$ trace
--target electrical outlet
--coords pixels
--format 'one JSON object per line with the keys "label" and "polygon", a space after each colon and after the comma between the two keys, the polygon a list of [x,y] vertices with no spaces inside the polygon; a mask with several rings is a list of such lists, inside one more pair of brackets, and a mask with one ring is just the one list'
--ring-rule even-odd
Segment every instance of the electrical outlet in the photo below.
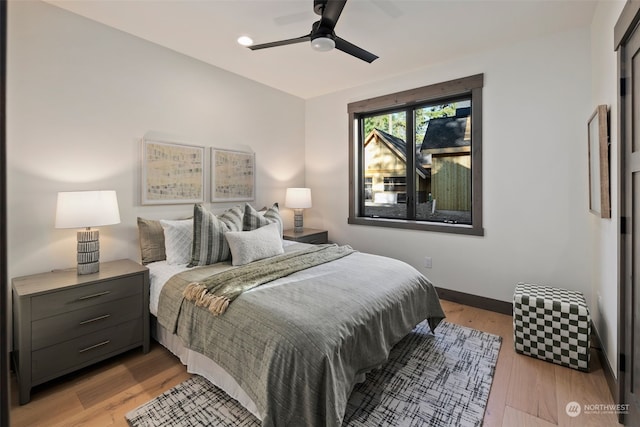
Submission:
{"label": "electrical outlet", "polygon": [[424,260],[424,267],[427,268],[432,268],[432,258],[430,257],[425,257]]}

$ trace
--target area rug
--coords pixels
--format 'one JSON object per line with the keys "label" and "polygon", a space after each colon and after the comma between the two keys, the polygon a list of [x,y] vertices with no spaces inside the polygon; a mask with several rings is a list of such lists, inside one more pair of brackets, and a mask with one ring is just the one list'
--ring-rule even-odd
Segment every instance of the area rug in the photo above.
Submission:
{"label": "area rug", "polygon": [[[356,386],[348,402],[343,427],[400,426],[481,426],[492,382],[501,341],[501,337],[443,321],[433,335],[424,321],[392,349],[389,359],[382,367],[369,373],[366,380]],[[259,427],[261,422],[225,393],[200,376],[194,376],[138,408],[126,414],[127,421],[134,427],[182,426]]]}

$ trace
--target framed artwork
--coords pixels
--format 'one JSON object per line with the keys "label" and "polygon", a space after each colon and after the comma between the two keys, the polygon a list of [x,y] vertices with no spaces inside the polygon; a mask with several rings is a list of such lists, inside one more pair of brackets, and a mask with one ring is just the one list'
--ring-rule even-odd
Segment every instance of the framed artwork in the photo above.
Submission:
{"label": "framed artwork", "polygon": [[588,141],[589,163],[589,207],[591,212],[598,215],[602,218],[611,218],[610,195],[609,160],[608,109],[606,105],[599,105],[588,121]]}
{"label": "framed artwork", "polygon": [[254,200],[255,196],[255,157],[254,153],[248,152],[211,148],[211,202],[249,201]]}
{"label": "framed artwork", "polygon": [[141,202],[144,205],[169,204],[182,204],[204,202],[204,161],[205,147],[143,139],[142,146],[142,155]]}

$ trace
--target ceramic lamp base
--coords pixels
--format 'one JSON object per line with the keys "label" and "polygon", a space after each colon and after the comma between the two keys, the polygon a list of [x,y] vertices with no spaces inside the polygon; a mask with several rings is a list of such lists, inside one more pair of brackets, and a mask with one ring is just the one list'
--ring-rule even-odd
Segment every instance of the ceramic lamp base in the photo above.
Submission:
{"label": "ceramic lamp base", "polygon": [[99,230],[86,229],[77,232],[77,271],[78,275],[93,274],[99,271]]}
{"label": "ceramic lamp base", "polygon": [[303,231],[303,209],[294,209],[294,232],[297,233],[302,233]]}

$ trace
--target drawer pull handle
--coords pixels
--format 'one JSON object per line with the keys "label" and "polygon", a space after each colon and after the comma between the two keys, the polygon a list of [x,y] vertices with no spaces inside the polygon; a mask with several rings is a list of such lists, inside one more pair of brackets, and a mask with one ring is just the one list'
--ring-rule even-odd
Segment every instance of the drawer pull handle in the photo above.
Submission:
{"label": "drawer pull handle", "polygon": [[78,353],[82,353],[91,350],[101,347],[110,343],[110,340],[106,340],[106,341],[101,342],[91,346],[85,348],[78,351]]}
{"label": "drawer pull handle", "polygon": [[95,298],[106,295],[110,293],[110,291],[105,291],[103,292],[102,292],[85,296],[78,298],[78,301],[81,301],[90,299]]}
{"label": "drawer pull handle", "polygon": [[106,319],[110,317],[110,314],[106,314],[92,319],[85,320],[79,323],[81,325],[89,324],[90,323],[101,320]]}

